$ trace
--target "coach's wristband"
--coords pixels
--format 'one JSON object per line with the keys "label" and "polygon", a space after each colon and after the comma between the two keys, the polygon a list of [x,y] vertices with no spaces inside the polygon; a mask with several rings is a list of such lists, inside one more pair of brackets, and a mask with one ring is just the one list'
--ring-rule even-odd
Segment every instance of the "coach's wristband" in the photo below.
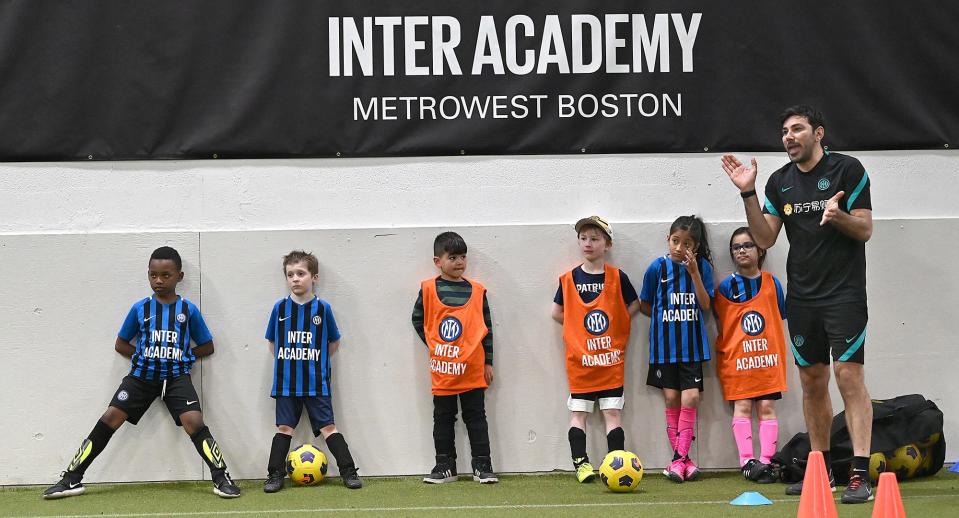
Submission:
{"label": "coach's wristband", "polygon": [[755,189],[747,191],[743,192],[740,193],[742,198],[744,199],[748,199],[748,198],[753,196],[757,194]]}

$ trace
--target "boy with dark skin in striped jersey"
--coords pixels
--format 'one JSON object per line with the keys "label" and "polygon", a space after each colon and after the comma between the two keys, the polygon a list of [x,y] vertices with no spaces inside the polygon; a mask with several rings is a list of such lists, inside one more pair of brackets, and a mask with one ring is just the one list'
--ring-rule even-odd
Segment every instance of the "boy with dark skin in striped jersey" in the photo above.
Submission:
{"label": "boy with dark skin in striped jersey", "polygon": [[312,253],[295,250],[283,257],[283,268],[290,294],[274,304],[265,336],[268,341],[274,361],[274,372],[271,396],[276,400],[275,423],[278,429],[272,441],[268,465],[268,477],[264,484],[264,493],[276,493],[284,487],[285,465],[294,430],[305,406],[311,423],[314,436],[322,435],[337,463],[344,485],[350,489],[359,489],[363,485],[345,439],[335,426],[332,403],[332,387],[330,381],[331,357],[339,344],[340,336],[330,304],[314,295],[314,286],[318,279],[318,260]]}
{"label": "boy with dark skin in striped jersey", "polygon": [[[189,435],[198,452],[211,471],[214,484],[214,493],[224,498],[240,497],[240,490],[231,479],[218,446],[204,422],[197,394],[190,378],[190,369],[195,359],[213,354],[214,346],[211,335],[197,307],[176,293],[176,286],[183,278],[181,257],[175,249],[165,246],[154,250],[149,262],[148,277],[154,295],[136,302],[130,310],[118,334],[115,344],[115,351],[131,359],[131,371],[122,381],[107,409],[82,444],[59,482],[43,492],[45,500],[80,495],[86,490],[81,481],[87,468],[103,450],[117,429],[127,420],[135,425],[158,396],[163,400],[175,422]],[[191,348],[191,341],[198,345]]]}
{"label": "boy with dark skin in striped jersey", "polygon": [[493,379],[491,318],[485,289],[480,283],[465,278],[467,246],[462,237],[452,231],[438,234],[434,242],[434,263],[441,275],[423,281],[412,315],[412,325],[429,351],[434,411],[434,443],[437,463],[423,482],[436,484],[457,481],[456,455],[454,441],[454,425],[459,402],[470,441],[473,479],[481,483],[494,483],[498,481],[491,464],[488,425],[485,412],[485,390]]}

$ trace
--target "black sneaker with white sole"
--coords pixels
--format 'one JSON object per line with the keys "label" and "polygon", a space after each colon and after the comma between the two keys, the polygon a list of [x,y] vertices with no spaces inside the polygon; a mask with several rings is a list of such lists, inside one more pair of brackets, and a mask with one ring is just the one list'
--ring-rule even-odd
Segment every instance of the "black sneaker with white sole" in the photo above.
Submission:
{"label": "black sneaker with white sole", "polygon": [[213,490],[214,494],[223,498],[235,498],[240,496],[240,489],[232,480],[228,472],[225,471],[221,471],[213,474],[213,478],[214,486]]}
{"label": "black sneaker with white sole", "polygon": [[474,457],[472,461],[473,480],[482,484],[497,483],[498,479],[493,470],[490,457],[486,456],[482,456],[478,457]]}
{"label": "black sneaker with white sole", "polygon": [[85,492],[85,488],[81,481],[82,476],[67,472],[61,474],[61,480],[54,485],[46,489],[43,493],[43,499],[56,499],[79,495]]}
{"label": "black sneaker with white sole", "polygon": [[865,503],[874,499],[874,495],[869,480],[863,475],[855,474],[850,477],[849,482],[841,498],[841,503],[850,504]]}
{"label": "black sneaker with white sole", "polygon": [[436,464],[429,475],[423,478],[424,483],[439,484],[456,481],[458,477],[455,463],[455,459],[447,455],[436,455]]}
{"label": "black sneaker with white sole", "polygon": [[756,481],[765,466],[762,462],[756,459],[750,459],[742,466],[741,471],[744,478],[750,481]]}

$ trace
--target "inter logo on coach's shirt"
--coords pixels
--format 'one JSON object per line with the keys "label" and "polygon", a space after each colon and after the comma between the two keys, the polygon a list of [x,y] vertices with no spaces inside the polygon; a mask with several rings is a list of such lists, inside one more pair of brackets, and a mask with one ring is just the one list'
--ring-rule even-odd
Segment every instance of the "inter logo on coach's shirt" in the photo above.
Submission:
{"label": "inter logo on coach's shirt", "polygon": [[335,342],[341,338],[329,304],[315,297],[305,304],[297,304],[289,296],[275,303],[270,319],[265,337],[275,344],[274,378],[271,393],[271,397],[330,396],[330,373],[329,342]]}
{"label": "inter logo on coach's shirt", "polygon": [[197,307],[187,299],[179,297],[172,304],[161,304],[153,296],[139,301],[132,306],[118,334],[119,338],[128,341],[137,338],[136,347],[131,359],[131,375],[144,380],[153,381],[162,380],[188,374],[196,358],[190,345],[193,340],[198,346],[212,341],[212,337]]}

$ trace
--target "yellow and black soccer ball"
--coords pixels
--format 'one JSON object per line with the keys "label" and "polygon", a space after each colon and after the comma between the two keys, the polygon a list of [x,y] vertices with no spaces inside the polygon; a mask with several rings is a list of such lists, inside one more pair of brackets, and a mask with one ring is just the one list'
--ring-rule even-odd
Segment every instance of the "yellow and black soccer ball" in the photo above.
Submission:
{"label": "yellow and black soccer ball", "polygon": [[607,453],[599,469],[599,477],[612,492],[629,492],[636,489],[643,476],[643,468],[640,459],[633,452],[618,450]]}
{"label": "yellow and black soccer ball", "polygon": [[304,444],[296,448],[289,453],[286,466],[288,475],[295,485],[308,486],[319,484],[326,475],[328,468],[328,463],[326,455],[311,444]]}
{"label": "yellow and black soccer ball", "polygon": [[896,473],[897,479],[902,480],[914,477],[921,465],[923,460],[919,449],[915,444],[910,444],[897,449],[888,456],[888,469]]}

